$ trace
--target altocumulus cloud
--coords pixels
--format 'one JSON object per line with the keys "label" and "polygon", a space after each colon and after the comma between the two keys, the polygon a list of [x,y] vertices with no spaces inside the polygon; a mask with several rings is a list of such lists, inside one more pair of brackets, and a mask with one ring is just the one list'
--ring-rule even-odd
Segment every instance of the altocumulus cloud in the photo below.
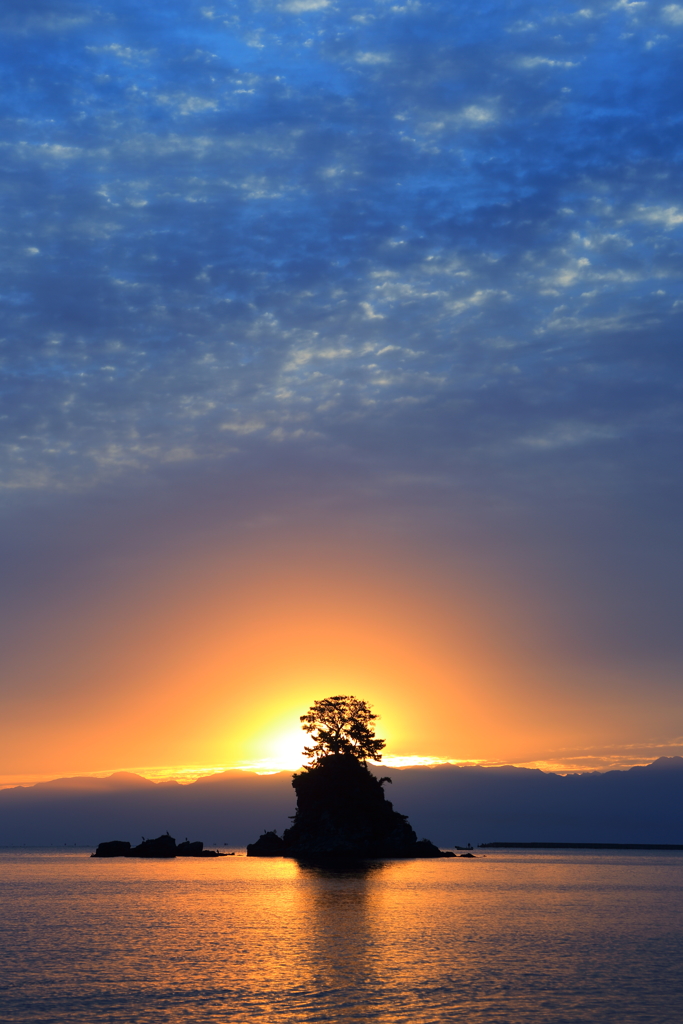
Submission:
{"label": "altocumulus cloud", "polygon": [[420,2],[299,0],[86,4],[7,0],[1,18],[3,63],[1,164],[4,190],[2,377],[2,486],[9,490],[82,488],[119,474],[166,463],[229,459],[256,448],[371,457],[377,466],[455,476],[472,468],[513,479],[565,473],[563,452],[582,453],[584,479],[632,471],[633,452],[652,446],[660,480],[679,458],[682,193],[680,155],[682,7],[676,4],[636,3]]}

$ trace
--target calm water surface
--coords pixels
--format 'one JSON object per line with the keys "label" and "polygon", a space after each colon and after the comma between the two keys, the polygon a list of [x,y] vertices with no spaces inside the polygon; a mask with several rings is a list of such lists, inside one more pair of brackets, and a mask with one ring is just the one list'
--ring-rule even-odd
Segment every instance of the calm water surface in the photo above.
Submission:
{"label": "calm water surface", "polygon": [[385,862],[354,870],[336,871],[302,867],[291,861],[232,857],[214,861],[90,860],[85,851],[5,851],[0,851],[1,946],[0,1015],[3,1024],[62,1022],[149,1024],[232,1022],[282,1024],[374,1022],[401,1024],[680,1024],[683,1019],[683,855],[658,853],[491,853],[477,860]]}

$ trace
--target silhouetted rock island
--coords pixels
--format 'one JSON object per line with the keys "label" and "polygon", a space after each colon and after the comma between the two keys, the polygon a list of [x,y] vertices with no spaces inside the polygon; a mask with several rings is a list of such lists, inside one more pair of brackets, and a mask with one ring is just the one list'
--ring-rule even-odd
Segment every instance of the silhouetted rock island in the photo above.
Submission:
{"label": "silhouetted rock island", "polygon": [[204,850],[202,842],[190,842],[186,840],[178,845],[173,837],[167,833],[154,839],[144,840],[133,848],[129,842],[121,841],[114,841],[99,843],[96,852],[90,856],[100,858],[123,857],[157,858],[166,859],[178,857],[196,857],[213,858],[227,855],[214,850]]}
{"label": "silhouetted rock island", "polygon": [[292,826],[280,837],[274,831],[266,832],[254,843],[247,846],[247,856],[256,857],[280,856],[304,859],[331,858],[426,858],[453,857],[454,853],[442,851],[427,839],[418,840],[405,815],[398,813],[384,795],[383,784],[392,780],[376,778],[362,761],[350,752],[329,754],[293,776],[292,784],[297,794],[297,807]]}
{"label": "silhouetted rock island", "polygon": [[366,768],[368,759],[380,763],[385,741],[376,737],[373,723],[378,719],[368,703],[350,695],[338,695],[315,702],[305,715],[301,716],[302,728],[312,739],[312,745],[304,748],[303,754],[310,759],[309,765],[293,776],[292,783],[297,795],[297,807],[292,826],[280,837],[274,832],[265,832],[257,842],[247,846],[247,856],[282,856],[303,859],[337,858],[352,859],[381,858],[422,858],[453,857],[453,853],[444,853],[427,839],[418,840],[405,815],[399,814],[385,797],[382,784],[392,781],[387,777],[378,779]]}

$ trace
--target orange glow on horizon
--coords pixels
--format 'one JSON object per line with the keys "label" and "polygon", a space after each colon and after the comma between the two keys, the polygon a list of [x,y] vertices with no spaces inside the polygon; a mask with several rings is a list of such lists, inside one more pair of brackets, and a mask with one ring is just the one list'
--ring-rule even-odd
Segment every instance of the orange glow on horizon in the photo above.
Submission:
{"label": "orange glow on horizon", "polygon": [[[227,764],[205,764],[166,766],[139,766],[93,771],[83,771],[63,774],[65,778],[83,777],[96,778],[107,778],[119,771],[138,775],[155,783],[173,781],[185,786],[199,779],[227,772],[242,772],[265,776],[300,770],[301,764],[267,757],[260,762]],[[516,763],[512,766],[562,775],[615,770],[627,770],[632,767],[649,763],[661,754],[654,751],[642,757],[624,752],[619,754],[571,756],[566,758]],[[426,768],[448,765],[459,767],[473,767],[492,768],[508,766],[499,761],[489,761],[482,759],[443,758],[420,755],[395,756],[387,755],[381,763],[369,762],[369,767],[374,770],[420,767]],[[0,790],[20,786],[30,786],[62,777],[51,774],[0,775]],[[680,750],[680,744],[664,748],[667,756]]]}
{"label": "orange glow on horizon", "polygon": [[647,761],[680,748],[652,752],[640,738],[663,732],[639,700],[631,704],[619,671],[558,656],[557,625],[520,584],[480,557],[447,564],[426,552],[406,552],[398,541],[287,537],[275,531],[272,537],[245,533],[236,544],[213,536],[194,546],[108,569],[107,587],[84,583],[58,608],[37,609],[29,628],[17,630],[4,664],[20,700],[7,711],[7,737],[0,752],[0,785],[81,774],[108,774],[101,765],[168,767],[130,769],[148,777],[187,780],[222,770],[279,771],[300,768],[305,737],[298,720],[315,699],[346,692],[368,700],[380,716],[376,732],[387,741],[386,766],[447,763],[514,764],[574,771]]}

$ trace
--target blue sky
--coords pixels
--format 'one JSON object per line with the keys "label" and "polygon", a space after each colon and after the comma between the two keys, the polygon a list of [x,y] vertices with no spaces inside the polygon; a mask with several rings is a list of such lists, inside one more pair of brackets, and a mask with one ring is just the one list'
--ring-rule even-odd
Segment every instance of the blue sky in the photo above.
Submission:
{"label": "blue sky", "polygon": [[288,508],[312,514],[409,522],[414,536],[435,536],[445,549],[501,547],[540,569],[539,593],[567,593],[581,641],[680,666],[680,483],[683,200],[681,186],[683,5],[651,2],[369,2],[321,0],[80,4],[7,0],[0,18],[3,54],[1,170],[3,187],[2,476],[9,571],[3,601],[12,608],[23,586],[32,600],[95,550],[123,551],[173,524],[174,537],[214,521],[257,520]]}
{"label": "blue sky", "polygon": [[8,5],[4,18],[5,327],[4,332],[6,484],[24,486],[93,482],[122,467],[228,453],[249,437],[267,444],[293,438],[305,444],[383,445],[384,433],[425,427],[438,465],[454,431],[464,449],[494,461],[500,449],[525,465],[552,450],[580,447],[606,452],[628,437],[675,433],[682,215],[680,173],[682,6],[645,4],[398,4],[342,5],[296,2],[156,5]]}

